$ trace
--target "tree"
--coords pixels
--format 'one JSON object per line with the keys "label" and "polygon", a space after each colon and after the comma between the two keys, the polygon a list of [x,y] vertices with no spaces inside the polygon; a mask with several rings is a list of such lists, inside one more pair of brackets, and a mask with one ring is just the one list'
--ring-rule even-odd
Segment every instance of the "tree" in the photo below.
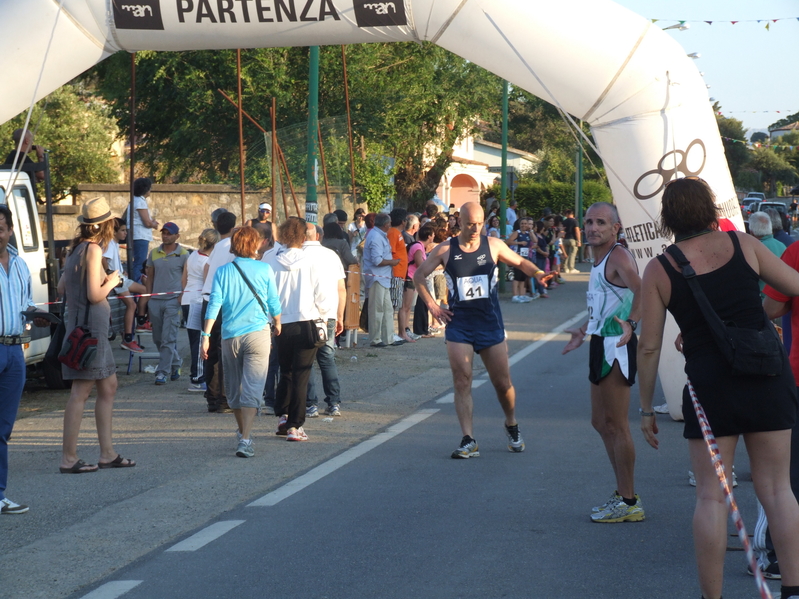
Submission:
{"label": "tree", "polygon": [[721,135],[729,170],[734,182],[738,185],[738,178],[743,168],[745,168],[750,159],[750,152],[745,143],[746,137],[746,131],[741,120],[725,117],[720,114],[721,106],[716,102],[713,107],[715,112],[720,135]]}
{"label": "tree", "polygon": [[777,121],[773,123],[768,127],[769,131],[799,121],[799,112],[788,116]]}
{"label": "tree", "polygon": [[752,161],[753,168],[758,169],[769,184],[769,191],[773,194],[777,193],[777,180],[794,181],[797,176],[797,172],[789,162],[770,148],[755,148],[753,152]]}
{"label": "tree", "polygon": [[[364,136],[371,148],[395,161],[395,185],[398,202],[420,208],[433,194],[450,160],[454,142],[471,132],[477,118],[489,116],[499,105],[500,81],[481,68],[429,43],[379,43],[348,46],[347,56],[354,134]],[[141,137],[139,157],[157,180],[229,182],[238,174],[238,132],[235,108],[222,98],[216,88],[225,90],[235,99],[236,82],[235,51],[200,51],[173,53],[138,52],[137,57],[137,134]],[[307,120],[307,48],[250,49],[242,52],[243,103],[246,111],[269,130],[269,98],[278,98],[278,129]],[[129,54],[120,53],[95,67],[87,77],[111,103],[121,131],[128,131]],[[345,114],[341,50],[340,46],[320,48],[320,118]],[[247,147],[263,143],[261,134],[249,125],[244,126]]]}
{"label": "tree", "polygon": [[767,142],[769,138],[768,134],[764,132],[754,132],[750,138],[750,142],[754,144],[759,143]]}
{"label": "tree", "polygon": [[[119,173],[114,162],[111,149],[117,135],[117,130],[107,105],[87,93],[80,85],[68,84],[55,91],[35,105],[31,118],[29,129],[35,132],[35,144],[45,146],[50,152],[52,194],[54,202],[78,194],[77,185],[83,183],[112,183],[119,180]],[[24,125],[27,114],[23,113],[0,126],[0,155],[5,156],[14,149],[12,132]]]}

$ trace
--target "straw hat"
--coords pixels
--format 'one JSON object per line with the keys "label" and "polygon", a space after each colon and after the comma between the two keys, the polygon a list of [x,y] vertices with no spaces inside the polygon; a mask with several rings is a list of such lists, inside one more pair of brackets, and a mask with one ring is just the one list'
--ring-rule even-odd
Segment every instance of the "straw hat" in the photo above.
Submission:
{"label": "straw hat", "polygon": [[82,205],[81,215],[77,217],[78,223],[83,224],[92,225],[99,224],[114,218],[112,214],[109,206],[106,200],[100,197],[88,200]]}

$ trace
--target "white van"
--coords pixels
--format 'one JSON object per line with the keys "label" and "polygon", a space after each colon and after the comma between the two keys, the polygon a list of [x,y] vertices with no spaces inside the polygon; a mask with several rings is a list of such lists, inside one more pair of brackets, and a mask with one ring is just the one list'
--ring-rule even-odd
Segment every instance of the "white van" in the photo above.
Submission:
{"label": "white van", "polygon": [[[17,250],[27,265],[31,274],[33,302],[46,310],[44,303],[48,302],[48,286],[45,253],[45,241],[42,234],[35,197],[28,173],[20,172],[16,174],[9,168],[0,168],[0,204],[8,205],[13,215],[14,233],[10,242]],[[23,346],[27,364],[34,364],[43,360],[50,342],[50,329],[46,327],[37,327],[33,326],[30,331],[31,335],[31,342]]]}

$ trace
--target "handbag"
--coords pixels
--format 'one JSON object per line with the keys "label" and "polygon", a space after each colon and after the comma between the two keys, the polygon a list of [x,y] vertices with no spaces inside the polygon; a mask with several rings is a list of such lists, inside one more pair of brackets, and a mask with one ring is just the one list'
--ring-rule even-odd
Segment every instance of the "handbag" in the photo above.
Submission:
{"label": "handbag", "polygon": [[307,322],[310,324],[309,331],[309,343],[315,348],[319,348],[325,345],[328,340],[328,334],[327,323],[324,319],[318,318]]}
{"label": "handbag", "polygon": [[58,355],[58,360],[72,370],[83,371],[90,368],[96,356],[98,340],[92,336],[88,324],[90,304],[88,298],[86,274],[86,249],[82,257],[82,271],[81,286],[86,296],[86,306],[83,324],[75,327],[67,337],[61,350]]}
{"label": "handbag", "polygon": [[731,367],[731,374],[735,376],[776,376],[782,374],[785,358],[785,350],[773,325],[764,314],[764,327],[758,330],[739,327],[733,322],[723,322],[715,311],[696,280],[696,273],[680,249],[675,245],[671,245],[666,250],[675,260],[680,267],[683,275],[693,294],[710,328],[715,341],[720,351]]}

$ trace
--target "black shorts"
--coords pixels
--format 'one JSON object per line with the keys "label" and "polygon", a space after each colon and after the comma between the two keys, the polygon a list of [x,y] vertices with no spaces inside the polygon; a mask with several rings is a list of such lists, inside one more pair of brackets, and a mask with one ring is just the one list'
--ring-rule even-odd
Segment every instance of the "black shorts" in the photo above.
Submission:
{"label": "black shorts", "polygon": [[415,290],[415,286],[413,281],[410,277],[405,279],[404,288],[406,290]]}
{"label": "black shorts", "polygon": [[513,280],[519,282],[526,282],[529,278],[523,271],[514,267],[513,270]]}
{"label": "black shorts", "polygon": [[629,386],[634,385],[637,368],[636,356],[637,350],[637,338],[634,332],[627,344],[621,347],[615,347],[621,336],[604,337],[597,335],[592,335],[590,342],[589,361],[589,381],[593,384],[598,385],[602,379],[609,375],[615,363],[619,364],[621,372]]}

